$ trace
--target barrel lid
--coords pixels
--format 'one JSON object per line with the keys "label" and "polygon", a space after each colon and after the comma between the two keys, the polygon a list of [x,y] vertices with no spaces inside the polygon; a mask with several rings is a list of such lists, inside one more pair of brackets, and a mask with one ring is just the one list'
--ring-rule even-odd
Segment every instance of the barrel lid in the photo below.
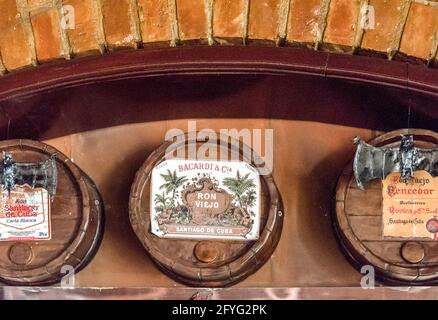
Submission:
{"label": "barrel lid", "polygon": [[[100,197],[91,180],[67,157],[59,151],[48,145],[37,141],[27,140],[8,140],[0,142],[0,152],[6,151],[12,153],[15,160],[22,163],[37,163],[56,155],[57,179],[57,189],[54,198],[48,201],[41,231],[48,232],[48,236],[43,238],[29,237],[6,238],[0,241],[0,280],[7,283],[18,285],[38,285],[58,282],[65,274],[61,268],[70,267],[77,272],[89,262],[100,242],[103,228],[103,212]],[[15,228],[19,225],[11,225]]]}
{"label": "barrel lid", "polygon": [[[269,258],[275,249],[281,234],[283,219],[282,205],[280,195],[270,174],[260,175],[260,220],[258,236],[254,239],[244,239],[237,237],[197,237],[193,235],[177,238],[167,237],[152,231],[154,218],[151,219],[155,197],[151,197],[151,183],[153,170],[165,162],[169,155],[176,154],[176,150],[187,149],[189,145],[194,146],[198,150],[203,147],[205,140],[194,138],[187,134],[178,137],[173,141],[165,142],[152,153],[137,172],[131,191],[130,200],[130,221],[137,236],[150,256],[165,273],[176,280],[194,286],[202,286],[213,287],[230,285],[242,280],[260,268]],[[221,196],[224,188],[219,177],[213,186],[208,187],[210,191],[222,199],[222,203],[207,210],[218,222],[224,211],[224,205],[228,210],[230,206],[226,196]],[[216,145],[218,153],[228,151],[236,146],[229,143],[223,135]],[[237,148],[241,161],[251,166],[256,172],[260,173],[260,169],[244,154],[241,145]],[[202,193],[204,189],[199,183],[199,189],[206,206],[213,205],[209,195]],[[181,189],[187,191],[176,191],[186,195],[192,184],[191,175],[186,175],[189,179]],[[192,222],[197,211],[193,209],[190,213]],[[186,154],[181,160],[193,159]],[[198,168],[193,169],[199,173],[205,172]],[[195,177],[196,183],[204,181]],[[199,220],[198,225],[203,225],[203,221]],[[218,176],[214,176],[209,180],[214,180]],[[199,199],[200,193],[194,198]]]}
{"label": "barrel lid", "polygon": [[[420,285],[438,283],[438,242],[431,237],[402,235],[398,236],[383,236],[383,220],[382,180],[374,180],[368,183],[364,190],[359,189],[355,181],[352,170],[352,163],[348,163],[340,177],[337,185],[334,224],[336,234],[343,250],[349,260],[359,269],[365,265],[371,265],[375,268],[376,276],[384,282],[389,284],[406,285]],[[370,141],[369,144],[380,147],[399,147],[401,135],[413,134],[416,147],[424,149],[436,149],[438,145],[438,133],[432,131],[420,129],[403,129],[389,132],[381,135]],[[435,230],[435,223],[432,218],[427,224],[429,230]]]}

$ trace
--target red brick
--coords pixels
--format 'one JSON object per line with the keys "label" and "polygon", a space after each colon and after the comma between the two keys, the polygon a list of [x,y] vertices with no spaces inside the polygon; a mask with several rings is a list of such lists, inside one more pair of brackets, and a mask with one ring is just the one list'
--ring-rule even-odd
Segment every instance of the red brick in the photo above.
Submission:
{"label": "red brick", "polygon": [[38,61],[42,61],[54,59],[61,57],[62,49],[61,50],[60,31],[60,22],[59,15],[56,9],[46,9],[42,10],[38,10],[31,13],[31,22],[35,39],[35,44]]}
{"label": "red brick", "polygon": [[438,30],[438,8],[414,3],[411,7],[405,27],[400,47],[400,51],[406,54],[426,59],[428,59],[431,51],[434,33]]}
{"label": "red brick", "polygon": [[287,40],[291,41],[304,42],[313,42],[316,38],[318,27],[320,22],[319,19],[319,15],[321,8],[321,0],[292,0],[290,8],[288,25]]}
{"label": "red brick", "polygon": [[23,66],[31,64],[31,54],[27,42],[26,37],[20,15],[19,15],[15,0],[0,0],[1,15],[0,24],[0,51],[2,56],[2,60],[6,68],[9,70],[17,69]]}
{"label": "red brick", "polygon": [[360,0],[332,0],[330,4],[330,9],[324,38],[324,42],[348,46],[353,46],[356,32],[358,17],[360,9]]}
{"label": "red brick", "polygon": [[250,1],[249,17],[248,34],[249,38],[258,39],[263,39],[274,40],[277,38],[278,20],[278,15],[280,0],[261,0],[257,1]]}
{"label": "red brick", "polygon": [[96,34],[97,32],[97,22],[93,15],[93,0],[64,0],[63,4],[72,6],[74,10],[74,29],[67,29],[67,32],[70,43],[74,53],[79,54],[93,50],[98,50],[98,42]]}
{"label": "red brick", "polygon": [[374,7],[375,19],[375,29],[369,29],[365,31],[362,43],[362,47],[366,49],[370,49],[378,51],[388,52],[391,48],[392,43],[398,20],[402,10],[404,0],[388,0],[384,1],[380,0],[370,0],[369,4]]}
{"label": "red brick", "polygon": [[135,46],[135,37],[131,29],[130,0],[101,0],[105,34],[107,43],[110,47],[119,46]]}
{"label": "red brick", "polygon": [[205,10],[205,5],[204,0],[177,0],[177,7],[179,27],[180,37],[183,40],[206,38],[207,34],[207,28]]}
{"label": "red brick", "polygon": [[244,0],[215,0],[214,5],[213,24],[214,28],[213,35],[219,37],[231,37],[229,38],[238,37],[242,37],[243,9],[244,11]]}
{"label": "red brick", "polygon": [[168,41],[171,37],[170,29],[171,30],[169,11],[168,2],[167,0],[138,0],[139,8],[139,14],[142,36],[143,42]]}

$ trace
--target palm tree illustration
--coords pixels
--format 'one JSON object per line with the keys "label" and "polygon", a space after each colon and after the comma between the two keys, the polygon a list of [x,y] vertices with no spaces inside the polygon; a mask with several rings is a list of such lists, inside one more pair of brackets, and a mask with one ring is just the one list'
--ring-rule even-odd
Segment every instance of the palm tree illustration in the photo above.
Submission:
{"label": "palm tree illustration", "polygon": [[167,170],[167,174],[160,174],[163,179],[164,179],[165,183],[161,185],[159,189],[164,189],[166,193],[167,194],[172,193],[171,203],[171,207],[175,207],[175,194],[177,189],[185,183],[185,182],[189,180],[184,176],[178,177],[175,169],[172,173],[168,168]]}
{"label": "palm tree illustration", "polygon": [[253,189],[249,189],[245,195],[241,196],[241,200],[244,205],[245,205],[245,209],[250,208],[254,206],[257,198],[256,197],[256,191]]}
{"label": "palm tree illustration", "polygon": [[[235,178],[229,177],[224,178],[223,183],[228,189],[236,195],[237,201],[241,207],[246,207],[246,201],[248,196],[244,196],[245,192],[255,187],[254,180],[249,177],[250,173],[243,175],[240,174],[239,170],[238,170]],[[252,197],[255,195],[251,195]]]}
{"label": "palm tree illustration", "polygon": [[157,206],[156,209],[159,211],[165,211],[167,208],[167,204],[169,199],[166,196],[164,192],[161,194],[156,194],[155,197],[154,201]]}

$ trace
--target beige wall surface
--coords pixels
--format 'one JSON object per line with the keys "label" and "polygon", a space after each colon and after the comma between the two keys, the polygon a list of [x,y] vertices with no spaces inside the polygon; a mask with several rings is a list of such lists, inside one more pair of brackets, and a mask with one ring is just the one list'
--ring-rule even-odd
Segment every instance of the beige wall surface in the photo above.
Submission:
{"label": "beige wall surface", "polygon": [[[273,256],[259,271],[235,286],[242,287],[359,286],[361,276],[346,260],[339,249],[332,230],[330,216],[333,194],[338,176],[353,154],[352,138],[358,134],[365,139],[372,138],[374,131],[319,123],[282,120],[254,119],[197,119],[197,129],[210,128],[214,130],[233,128],[272,128],[274,136],[274,164],[273,175],[283,199],[285,215],[284,227],[279,244]],[[76,284],[81,287],[166,287],[181,286],[162,273],[153,263],[131,229],[128,214],[128,203],[130,188],[137,170],[152,151],[164,141],[165,132],[172,127],[187,131],[187,120],[172,120],[128,125],[75,134],[46,141],[69,156],[93,179],[102,195],[105,204],[106,222],[103,242],[95,257],[88,266],[77,275]]]}

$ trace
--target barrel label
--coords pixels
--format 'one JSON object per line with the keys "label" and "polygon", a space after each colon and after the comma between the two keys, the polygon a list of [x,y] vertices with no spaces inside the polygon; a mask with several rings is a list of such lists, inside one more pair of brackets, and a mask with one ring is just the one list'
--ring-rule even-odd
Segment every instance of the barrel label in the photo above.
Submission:
{"label": "barrel label", "polygon": [[152,171],[151,190],[151,230],[156,236],[167,238],[213,239],[250,240],[258,239],[259,235],[260,215],[260,179],[257,169],[245,162],[235,161],[228,162],[222,161],[166,160],[157,165]]}
{"label": "barrel label", "polygon": [[40,188],[34,189],[26,185],[14,188],[10,193],[6,190],[2,190],[0,197],[0,241],[23,240],[48,240],[51,238],[50,217],[50,198],[47,190]]}
{"label": "barrel label", "polygon": [[394,238],[429,238],[437,240],[438,228],[438,177],[433,178],[429,172],[423,171],[416,171],[414,177],[405,182],[400,179],[400,173],[391,173],[383,182],[383,189],[382,193],[383,197],[383,236]]}

